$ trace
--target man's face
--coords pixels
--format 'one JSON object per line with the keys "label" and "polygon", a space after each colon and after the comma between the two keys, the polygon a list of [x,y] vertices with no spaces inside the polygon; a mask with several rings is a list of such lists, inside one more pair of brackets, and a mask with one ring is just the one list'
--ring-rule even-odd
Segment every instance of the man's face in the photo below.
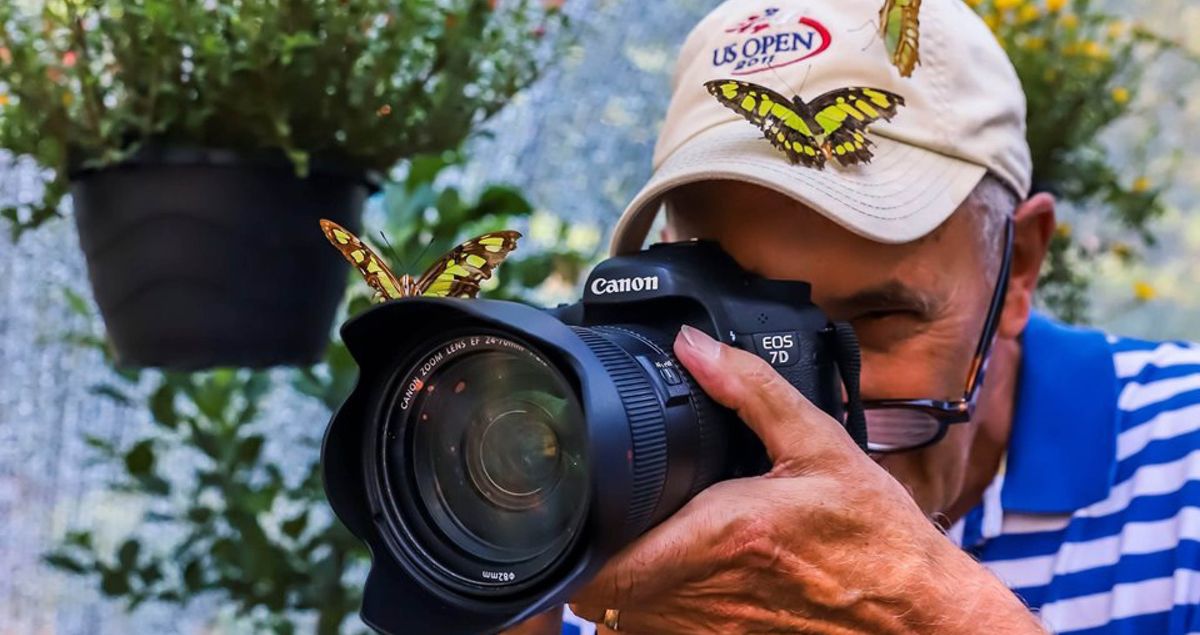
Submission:
{"label": "man's face", "polygon": [[[879,244],[853,234],[801,204],[765,188],[739,182],[721,181],[692,185],[676,193],[667,231],[668,240],[701,238],[717,240],[744,268],[770,278],[804,280],[812,284],[814,302],[833,319],[851,321],[860,339],[863,359],[861,382],[864,399],[907,398],[961,399],[971,360],[982,331],[994,285],[978,236],[979,210],[960,208],[937,230],[919,241],[898,245]],[[879,462],[910,489],[916,502],[929,514],[944,511],[959,496],[976,422],[951,426],[943,441],[921,450],[883,456]],[[1002,237],[997,235],[993,250],[1000,251]]]}

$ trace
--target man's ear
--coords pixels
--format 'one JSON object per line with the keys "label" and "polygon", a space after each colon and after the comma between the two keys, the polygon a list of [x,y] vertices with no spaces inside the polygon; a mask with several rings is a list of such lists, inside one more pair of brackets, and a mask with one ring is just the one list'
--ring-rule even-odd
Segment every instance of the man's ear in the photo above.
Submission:
{"label": "man's ear", "polygon": [[1038,193],[1018,206],[1014,218],[1014,241],[1010,277],[1003,310],[998,327],[998,337],[1015,339],[1022,333],[1029,318],[1041,268],[1056,228],[1055,213],[1055,199],[1049,193]]}

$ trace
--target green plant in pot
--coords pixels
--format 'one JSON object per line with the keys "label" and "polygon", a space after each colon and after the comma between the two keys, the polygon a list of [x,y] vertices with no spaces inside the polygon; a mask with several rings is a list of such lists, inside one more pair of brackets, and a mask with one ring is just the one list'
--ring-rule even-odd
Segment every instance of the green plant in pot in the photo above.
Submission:
{"label": "green plant in pot", "polygon": [[19,0],[0,3],[0,148],[47,169],[44,190],[31,201],[0,203],[14,236],[58,215],[61,200],[69,191],[94,293],[120,364],[184,369],[314,363],[321,356],[346,279],[346,266],[329,257],[316,220],[326,216],[356,231],[363,203],[379,178],[405,157],[457,148],[472,129],[533,79],[550,46],[543,35],[563,21],[556,4],[478,0],[356,0],[352,2],[240,0],[185,2],[178,0]]}
{"label": "green plant in pot", "polygon": [[[329,410],[338,409],[356,382],[357,367],[344,345],[334,342],[320,365],[282,373],[226,369],[191,374],[121,369],[89,389],[132,416],[140,409],[154,425],[124,430],[117,438],[85,437],[96,458],[115,474],[107,489],[115,504],[141,510],[140,522],[116,535],[104,520],[75,524],[43,559],[62,572],[86,576],[107,598],[118,599],[131,613],[144,603],[188,604],[207,596],[216,630],[227,616],[229,632],[330,635],[365,632],[357,618],[368,555],[363,545],[331,516],[320,479],[319,450],[322,427],[280,419],[276,409],[282,397],[304,412],[304,394]],[[520,247],[484,286],[488,298],[535,300],[542,304],[577,296],[576,281],[600,253],[600,227],[579,222],[566,223],[546,211],[536,211],[520,190],[504,184],[488,184],[475,194],[455,187],[453,172],[468,160],[460,151],[405,160],[406,177],[386,187],[378,228],[362,235],[395,272],[424,268],[451,246],[479,233],[520,226],[527,231]],[[347,295],[347,314],[354,315],[372,306],[370,287],[356,278]],[[67,341],[99,352],[111,364],[111,353],[93,328],[66,334]],[[94,317],[85,298],[68,290],[67,305],[91,326]],[[328,258],[342,258],[327,244]]]}

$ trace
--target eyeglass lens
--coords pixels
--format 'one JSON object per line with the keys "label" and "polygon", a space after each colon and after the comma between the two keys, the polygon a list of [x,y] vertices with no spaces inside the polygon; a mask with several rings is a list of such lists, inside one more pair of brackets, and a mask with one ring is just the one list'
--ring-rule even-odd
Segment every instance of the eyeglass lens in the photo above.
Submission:
{"label": "eyeglass lens", "polygon": [[920,410],[903,408],[879,408],[865,410],[868,434],[868,450],[874,452],[892,452],[920,446],[933,441],[939,433],[941,425],[937,418],[926,412]]}

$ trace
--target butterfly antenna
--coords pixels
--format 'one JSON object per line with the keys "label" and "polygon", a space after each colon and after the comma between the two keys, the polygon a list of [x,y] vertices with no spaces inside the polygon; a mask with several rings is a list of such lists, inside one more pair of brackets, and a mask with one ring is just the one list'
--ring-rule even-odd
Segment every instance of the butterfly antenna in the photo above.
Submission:
{"label": "butterfly antenna", "polygon": [[872,26],[876,24],[876,20],[872,19],[866,21],[862,24],[854,29],[850,29],[846,32],[854,33],[858,32],[867,27]]}
{"label": "butterfly antenna", "polygon": [[403,264],[402,263],[398,255],[384,231],[380,230],[381,237],[388,250],[388,252],[392,259],[392,262],[398,264]]}
{"label": "butterfly antenna", "polygon": [[858,27],[847,31],[851,33],[856,33],[869,26],[876,27],[871,30],[871,36],[866,45],[859,50],[861,51],[865,51],[873,45],[880,36],[880,30],[882,26],[878,24],[876,20],[868,20]]}
{"label": "butterfly antenna", "polygon": [[421,251],[416,259],[410,266],[414,268],[421,262],[432,244],[432,240],[430,240]]}
{"label": "butterfly antenna", "polygon": [[[769,67],[781,83],[796,96],[800,96],[800,91],[791,86],[777,71],[774,66],[769,66]],[[811,65],[808,66],[800,87],[802,90],[812,69]]]}
{"label": "butterfly antenna", "polygon": [[[810,64],[806,67],[806,71],[799,89],[802,90],[806,84],[807,80],[812,69],[812,65]],[[801,94],[799,90],[795,92],[797,95]]]}

